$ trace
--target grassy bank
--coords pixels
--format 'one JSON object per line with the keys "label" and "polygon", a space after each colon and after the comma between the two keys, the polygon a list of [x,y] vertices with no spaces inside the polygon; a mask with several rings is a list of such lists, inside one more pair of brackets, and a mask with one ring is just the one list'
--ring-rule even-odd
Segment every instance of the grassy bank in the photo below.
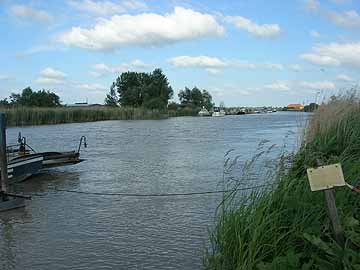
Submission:
{"label": "grassy bank", "polygon": [[19,108],[0,109],[1,112],[5,112],[9,126],[37,125],[48,124],[73,123],[76,122],[86,122],[108,120],[125,120],[148,119],[160,119],[168,117],[167,111],[152,110],[148,110],[140,108],[64,108],[66,107],[58,108],[37,108],[17,107]]}
{"label": "grassy bank", "polygon": [[324,206],[323,192],[311,192],[309,186],[306,174],[306,168],[315,166],[317,158],[322,160],[324,164],[330,164],[341,161],[346,181],[354,186],[360,178],[360,104],[358,99],[353,95],[339,97],[324,105],[314,114],[309,124],[302,146],[294,158],[290,169],[286,172],[280,167],[278,175],[273,186],[262,192],[254,192],[240,202],[234,203],[234,195],[229,197],[219,208],[216,220],[216,227],[210,232],[211,248],[205,257],[206,269],[360,269],[360,194],[345,187],[336,188],[336,201],[341,221],[345,231],[346,242],[344,247],[339,246],[334,240]]}

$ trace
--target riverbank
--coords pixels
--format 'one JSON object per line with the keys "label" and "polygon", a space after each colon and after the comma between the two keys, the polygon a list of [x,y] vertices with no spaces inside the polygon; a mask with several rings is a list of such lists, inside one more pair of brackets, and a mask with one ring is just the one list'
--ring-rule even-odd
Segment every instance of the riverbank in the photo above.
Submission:
{"label": "riverbank", "polygon": [[307,168],[316,166],[316,160],[320,159],[325,165],[341,162],[346,181],[354,186],[360,177],[360,107],[359,102],[353,95],[337,97],[326,105],[322,105],[312,118],[307,129],[301,148],[292,160],[291,168],[287,170],[280,164],[276,180],[271,187],[262,192],[254,192],[239,203],[235,203],[233,194],[220,205],[217,215],[215,228],[210,232],[211,248],[205,257],[205,262],[206,269],[360,269],[360,228],[359,224],[360,216],[360,194],[345,187],[336,188],[336,201],[342,226],[344,227],[346,240],[344,248],[340,247],[334,240],[324,206],[324,196],[322,192],[310,192],[306,171]]}
{"label": "riverbank", "polygon": [[196,115],[196,112],[187,110],[175,111],[149,110],[141,108],[113,108],[109,107],[93,108],[85,108],[73,107],[69,108],[65,107],[53,108],[40,108],[19,107],[15,108],[6,108],[0,109],[0,111],[6,113],[7,125],[11,126],[39,125],[48,124],[76,123],[83,122],[89,122],[109,120],[140,120],[159,119],[163,119],[168,117],[183,116]]}

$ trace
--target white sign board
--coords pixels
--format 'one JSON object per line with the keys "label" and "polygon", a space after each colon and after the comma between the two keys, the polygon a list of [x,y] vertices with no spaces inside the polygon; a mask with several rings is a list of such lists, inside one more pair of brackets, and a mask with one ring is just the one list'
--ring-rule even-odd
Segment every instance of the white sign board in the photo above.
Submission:
{"label": "white sign board", "polygon": [[316,168],[311,168],[307,169],[307,173],[310,185],[311,191],[316,191],[328,189],[338,186],[346,186],[341,166],[341,164],[333,164],[331,165],[323,166]]}

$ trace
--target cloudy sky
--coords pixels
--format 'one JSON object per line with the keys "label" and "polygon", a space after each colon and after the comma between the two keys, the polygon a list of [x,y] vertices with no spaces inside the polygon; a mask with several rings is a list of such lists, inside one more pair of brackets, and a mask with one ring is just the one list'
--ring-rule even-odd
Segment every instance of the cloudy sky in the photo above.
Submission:
{"label": "cloudy sky", "polygon": [[148,72],[158,67],[164,70],[176,94],[181,88],[195,86],[210,91],[216,103],[224,101],[226,106],[261,105],[285,105],[289,103],[310,102],[314,100],[317,92],[327,95],[359,83],[360,75],[360,0],[296,0],[292,1],[246,0],[223,1],[213,0],[172,0],[116,0],[20,1],[0,0],[0,98],[5,98],[12,92],[17,92],[30,85],[34,90],[49,89],[60,95],[63,103],[81,102],[87,99],[92,103],[102,103],[110,85],[120,73],[128,70]]}

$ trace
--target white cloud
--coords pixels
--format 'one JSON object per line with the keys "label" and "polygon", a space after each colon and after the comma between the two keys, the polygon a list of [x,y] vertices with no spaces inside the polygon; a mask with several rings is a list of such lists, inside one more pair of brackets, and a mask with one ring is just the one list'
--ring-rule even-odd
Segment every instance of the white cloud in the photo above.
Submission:
{"label": "white cloud", "polygon": [[320,33],[319,32],[315,30],[311,30],[310,32],[309,30],[309,35],[312,37],[316,38],[320,37]]}
{"label": "white cloud", "polygon": [[66,81],[63,80],[68,76],[63,72],[49,67],[46,68],[40,71],[39,75],[41,75],[34,81],[39,84],[54,85],[62,84]]}
{"label": "white cloud", "polygon": [[350,10],[348,11],[342,12],[328,11],[326,14],[327,18],[331,21],[340,26],[348,28],[360,28],[360,15],[354,10]]}
{"label": "white cloud", "polygon": [[138,59],[135,59],[129,63],[124,63],[117,65],[109,65],[102,63],[95,64],[91,66],[91,67],[93,71],[90,71],[90,74],[94,77],[100,77],[104,75],[120,73],[130,71],[142,71],[151,68],[152,66],[151,64],[147,64],[142,61]]}
{"label": "white cloud", "polygon": [[202,55],[203,56],[179,56],[168,59],[167,62],[172,65],[176,67],[181,67],[185,68],[186,67],[205,68],[209,73],[214,74],[219,73],[220,69],[227,68],[252,69],[261,69],[278,70],[282,70],[283,68],[282,64],[270,63],[251,63],[243,61],[231,60],[226,60],[215,57],[211,57]]}
{"label": "white cloud", "polygon": [[145,3],[141,1],[130,0],[117,2],[107,1],[97,1],[87,0],[77,1],[71,0],[67,3],[77,10],[89,12],[93,14],[103,16],[122,13],[126,12],[129,9],[142,9],[147,7]]}
{"label": "white cloud", "polygon": [[309,62],[317,65],[330,66],[337,66],[342,65],[352,67],[360,68],[360,42],[355,43],[335,43],[318,45],[312,48],[312,53],[309,53],[300,55],[300,58]]}
{"label": "white cloud", "polygon": [[57,79],[53,78],[43,77],[39,77],[34,81],[39,84],[50,85],[55,85],[62,84],[65,82],[62,80]]}
{"label": "white cloud", "polygon": [[269,38],[274,37],[280,34],[281,30],[278,24],[263,24],[261,25],[254,22],[244,17],[240,16],[225,16],[225,21],[232,24],[237,28],[241,30],[244,30],[248,32],[252,35],[258,37],[265,38]]}
{"label": "white cloud", "polygon": [[291,89],[289,83],[285,81],[276,81],[276,82],[269,84],[265,85],[264,88],[267,89],[281,91],[289,91]]}
{"label": "white cloud", "polygon": [[339,61],[330,56],[313,54],[302,54],[301,53],[300,58],[309,62],[313,64],[327,66],[337,66],[341,63]]}
{"label": "white cloud", "polygon": [[53,19],[53,17],[45,11],[44,10],[36,9],[26,5],[11,5],[10,10],[11,14],[19,18],[32,20],[36,20],[42,22],[51,22]]}
{"label": "white cloud", "polygon": [[40,76],[44,77],[53,78],[65,78],[67,76],[64,72],[57,70],[54,69],[50,67],[48,67],[40,71]]}
{"label": "white cloud", "polygon": [[302,88],[306,88],[312,90],[334,90],[336,87],[334,83],[329,81],[312,82],[308,82],[304,81],[305,82],[301,82],[300,85]]}
{"label": "white cloud", "polygon": [[303,70],[302,66],[298,64],[291,64],[293,65],[289,65],[290,70],[294,71],[295,72],[299,72]]}
{"label": "white cloud", "polygon": [[348,82],[352,82],[353,80],[351,77],[345,74],[339,74],[336,78],[336,80],[341,81]]}
{"label": "white cloud", "polygon": [[336,85],[333,82],[329,81],[317,81],[313,82],[303,81],[283,81],[279,80],[272,83],[264,85],[263,87],[258,89],[266,89],[276,91],[291,93],[293,94],[298,93],[310,92],[316,90],[332,90],[336,89]]}
{"label": "white cloud", "polygon": [[64,45],[83,48],[93,50],[112,50],[117,49],[123,46],[157,46],[195,39],[208,36],[221,36],[224,32],[224,28],[218,24],[215,18],[209,14],[205,14],[181,7],[175,7],[174,12],[169,14],[162,15],[151,13],[144,13],[136,15],[115,15],[109,19],[102,19],[97,22],[93,28],[87,29],[79,27],[72,27],[72,29],[60,35],[59,39]]}
{"label": "white cloud", "polygon": [[168,62],[172,65],[176,67],[191,67],[210,68],[221,68],[228,67],[230,64],[220,59],[215,57],[203,56],[179,56],[168,59]]}
{"label": "white cloud", "polygon": [[[342,12],[335,11],[326,9],[326,8],[321,7],[318,1],[314,0],[306,0],[305,3],[306,9],[325,18],[334,23],[340,26],[348,28],[360,28],[360,16],[357,12],[356,10],[350,10]],[[340,2],[346,2],[342,0],[334,0],[333,1],[338,3],[336,4],[340,4]]]}
{"label": "white cloud", "polygon": [[239,61],[235,61],[233,64],[234,67],[246,69],[266,69],[277,70],[281,70],[283,69],[283,65],[282,64],[272,63],[252,63]]}
{"label": "white cloud", "polygon": [[103,92],[103,91],[107,90],[107,87],[104,86],[100,84],[95,83],[93,84],[88,84],[84,83],[86,84],[78,84],[77,87],[78,88],[86,90],[95,91]]}
{"label": "white cloud", "polygon": [[138,59],[134,59],[130,64],[130,66],[132,66],[136,68],[145,69],[152,67],[152,65],[144,63],[144,62]]}

